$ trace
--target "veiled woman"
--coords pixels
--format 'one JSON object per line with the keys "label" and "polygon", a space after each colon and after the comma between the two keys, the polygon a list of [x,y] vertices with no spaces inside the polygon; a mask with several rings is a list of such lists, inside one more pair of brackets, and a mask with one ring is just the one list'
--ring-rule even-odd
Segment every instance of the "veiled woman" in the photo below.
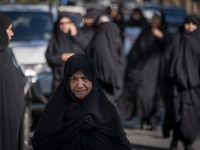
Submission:
{"label": "veiled woman", "polygon": [[97,75],[97,79],[99,83],[104,90],[109,100],[110,100],[116,107],[119,96],[122,92],[123,89],[124,79],[125,57],[123,49],[122,40],[120,36],[120,31],[117,25],[113,22],[110,19],[107,15],[103,14],[104,15],[100,16],[97,22],[98,25],[97,30],[93,38],[90,43],[86,52],[94,61],[96,69]]}
{"label": "veiled woman", "polygon": [[171,150],[177,150],[178,140],[182,141],[185,147],[185,150],[192,150],[192,145],[198,135],[200,131],[200,41],[200,28],[198,19],[194,16],[186,16],[183,26],[183,30],[175,36],[173,42],[170,46],[168,52],[166,56],[165,67],[165,86],[165,99],[166,113],[163,125],[163,132],[165,137],[169,136],[170,130],[173,130],[173,138],[171,144]]}
{"label": "veiled woman", "polygon": [[23,80],[21,75],[19,71],[14,65],[10,56],[7,50],[8,43],[11,39],[14,34],[12,30],[12,19],[7,16],[3,14],[0,14],[0,149],[3,150],[18,150],[22,149],[22,142],[20,138],[20,134],[22,130],[21,131],[25,103],[23,85]]}
{"label": "veiled woman", "polygon": [[95,70],[93,61],[87,55],[83,54],[77,54],[70,57],[67,61],[65,65],[64,72],[64,79],[56,90],[50,101],[49,101],[35,131],[32,142],[34,150],[131,150],[130,144],[123,129],[121,121],[114,107],[111,102],[107,99],[103,91],[97,82]]}
{"label": "veiled woman", "polygon": [[126,119],[130,119],[136,116],[141,119],[141,127],[147,129],[151,129],[155,128],[158,123],[161,119],[162,109],[162,101],[160,93],[161,70],[162,62],[163,57],[165,52],[165,48],[168,44],[171,39],[165,28],[165,24],[164,22],[162,13],[155,13],[152,18],[149,26],[144,29],[141,33],[133,47],[127,57],[128,61],[127,64],[125,80],[125,87],[123,95],[122,100],[120,100],[121,104],[119,104],[120,114],[122,118]]}
{"label": "veiled woman", "polygon": [[81,49],[77,44],[72,37],[73,36],[77,34],[77,29],[75,25],[66,13],[63,13],[59,14],[57,22],[55,24],[52,35],[51,39],[49,42],[49,44],[46,53],[45,52],[46,59],[48,63],[52,70],[53,74],[53,78],[52,91],[54,91],[61,81],[63,77],[63,70],[65,61],[71,56],[76,53],[83,53]]}

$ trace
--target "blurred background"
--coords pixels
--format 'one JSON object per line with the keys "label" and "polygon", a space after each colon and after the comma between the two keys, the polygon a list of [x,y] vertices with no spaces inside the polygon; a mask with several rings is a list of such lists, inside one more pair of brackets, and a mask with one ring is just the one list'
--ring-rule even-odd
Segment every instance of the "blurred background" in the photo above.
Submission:
{"label": "blurred background", "polygon": [[0,0],[0,3],[25,3],[23,4],[31,3],[35,3],[33,4],[40,3],[45,3],[57,5],[61,5],[69,3],[81,6],[85,6],[92,3],[95,5],[100,5],[107,6],[112,3],[116,3],[117,5],[125,7],[128,9],[129,9],[140,6],[141,7],[145,5],[145,3],[153,3],[166,6],[170,6],[174,5],[175,6],[179,6],[184,7],[188,14],[193,13],[199,16],[200,14],[200,9],[198,9],[200,5],[200,1],[198,0]]}
{"label": "blurred background", "polygon": [[154,11],[162,10],[165,15],[165,20],[167,24],[167,29],[173,36],[178,30],[178,29],[183,22],[186,14],[195,14],[200,18],[200,0],[0,0],[0,13],[5,13],[13,19],[13,30],[15,34],[9,44],[9,51],[14,63],[24,76],[25,84],[24,92],[26,96],[26,110],[24,116],[24,129],[23,134],[24,150],[30,149],[30,138],[32,135],[42,112],[51,94],[52,74],[50,69],[46,62],[45,56],[45,52],[47,48],[49,39],[50,39],[53,27],[59,13],[64,12],[68,13],[68,14],[77,27],[81,27],[84,23],[84,18],[87,8],[93,7],[104,10],[114,4],[118,6],[122,11],[125,20],[127,21],[130,16],[133,9],[140,7],[147,20],[151,17]]}

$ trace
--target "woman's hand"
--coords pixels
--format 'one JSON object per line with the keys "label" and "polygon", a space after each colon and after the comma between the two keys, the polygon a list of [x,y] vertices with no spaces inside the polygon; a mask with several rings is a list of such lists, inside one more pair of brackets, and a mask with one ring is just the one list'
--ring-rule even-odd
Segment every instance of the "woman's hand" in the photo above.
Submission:
{"label": "woman's hand", "polygon": [[158,28],[152,28],[152,34],[157,37],[161,39],[161,37],[162,39],[164,35],[163,34]]}
{"label": "woman's hand", "polygon": [[71,36],[73,36],[77,35],[77,29],[74,23],[70,23],[69,27],[70,25],[70,32]]}
{"label": "woman's hand", "polygon": [[61,56],[62,61],[65,61],[63,62],[67,61],[68,58],[75,54],[76,53],[63,53]]}

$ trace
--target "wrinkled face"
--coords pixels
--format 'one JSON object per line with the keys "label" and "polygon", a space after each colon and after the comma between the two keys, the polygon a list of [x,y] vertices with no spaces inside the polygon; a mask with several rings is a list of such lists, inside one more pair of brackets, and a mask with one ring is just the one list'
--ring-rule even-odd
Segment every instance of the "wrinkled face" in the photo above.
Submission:
{"label": "wrinkled face", "polygon": [[66,17],[62,17],[64,18],[60,19],[59,24],[60,30],[65,33],[68,33],[70,31],[71,25],[71,19]]}
{"label": "wrinkled face", "polygon": [[92,82],[89,80],[88,79],[82,72],[83,71],[77,71],[77,72],[73,74],[70,78],[70,87],[75,96],[79,99],[83,100],[90,92],[92,88]]}
{"label": "wrinkled face", "polygon": [[197,29],[197,25],[191,22],[187,23],[185,23],[184,26],[185,31],[189,33],[190,32],[192,32]]}
{"label": "wrinkled face", "polygon": [[8,36],[8,38],[9,42],[12,38],[13,35],[14,37],[14,32],[12,30],[12,24],[7,28],[6,32]]}

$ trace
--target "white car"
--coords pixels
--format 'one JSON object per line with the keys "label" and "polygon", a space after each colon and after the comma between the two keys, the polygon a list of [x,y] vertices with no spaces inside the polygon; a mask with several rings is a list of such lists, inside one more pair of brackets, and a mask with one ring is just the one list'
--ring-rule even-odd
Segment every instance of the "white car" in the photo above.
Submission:
{"label": "white car", "polygon": [[0,4],[0,13],[3,13],[9,16],[13,21],[12,23],[13,27],[14,35],[9,43],[9,47],[11,48],[14,55],[17,63],[20,67],[24,74],[30,81],[36,87],[37,91],[35,94],[37,98],[34,99],[41,100],[47,100],[44,95],[48,95],[51,93],[52,75],[51,70],[46,61],[45,54],[52,31],[54,23],[57,19],[58,12],[57,7],[45,4],[30,5],[14,4]]}
{"label": "white car", "polygon": [[10,4],[0,5],[0,12],[6,14],[13,19],[13,26],[14,36],[10,42],[9,45],[12,49],[18,64],[26,76],[34,76],[42,72],[46,72],[50,71],[50,70],[46,62],[45,56],[45,52],[47,48],[48,42],[50,38],[53,27],[53,23],[57,18],[57,11],[56,7],[51,7],[48,5],[41,4],[39,5],[30,5]]}

